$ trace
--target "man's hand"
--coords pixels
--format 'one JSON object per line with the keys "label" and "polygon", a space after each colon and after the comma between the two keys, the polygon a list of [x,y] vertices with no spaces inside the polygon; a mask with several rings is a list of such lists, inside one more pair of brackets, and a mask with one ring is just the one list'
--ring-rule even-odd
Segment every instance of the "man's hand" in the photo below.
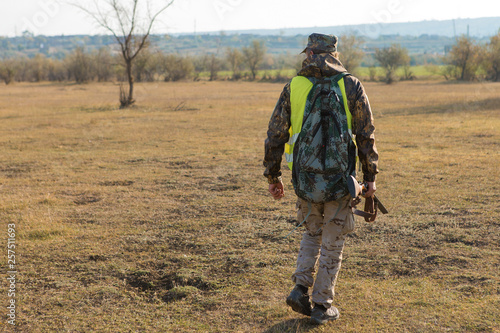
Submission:
{"label": "man's hand", "polygon": [[376,183],[374,182],[366,182],[367,187],[366,191],[364,195],[364,197],[371,197],[375,194],[376,188]]}
{"label": "man's hand", "polygon": [[285,195],[283,182],[278,182],[280,183],[270,184],[269,185],[269,191],[275,200],[280,200]]}

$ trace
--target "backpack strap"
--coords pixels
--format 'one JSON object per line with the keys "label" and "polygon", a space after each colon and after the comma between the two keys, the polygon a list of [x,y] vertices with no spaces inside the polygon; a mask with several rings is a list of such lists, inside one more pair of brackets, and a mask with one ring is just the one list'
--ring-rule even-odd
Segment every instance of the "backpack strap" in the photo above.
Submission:
{"label": "backpack strap", "polygon": [[[349,134],[354,143],[356,144],[352,131],[353,125],[352,115],[349,109],[348,102],[346,94],[345,84],[344,80],[338,84],[342,95],[344,112],[346,113],[348,125]],[[339,83],[344,77],[351,76],[351,74],[347,72],[343,72],[336,75],[333,79],[336,80],[335,82]]]}
{"label": "backpack strap", "polygon": [[342,72],[338,74],[334,76],[333,76],[331,80],[335,82],[337,82],[341,80],[343,78],[347,76],[349,76],[352,74],[347,72],[346,72]]}

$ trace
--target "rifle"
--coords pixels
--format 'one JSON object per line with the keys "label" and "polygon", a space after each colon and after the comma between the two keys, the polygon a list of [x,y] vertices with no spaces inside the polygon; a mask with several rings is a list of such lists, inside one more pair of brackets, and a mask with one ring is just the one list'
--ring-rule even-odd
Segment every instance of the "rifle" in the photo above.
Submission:
{"label": "rifle", "polygon": [[364,182],[358,182],[354,176],[350,176],[347,180],[349,192],[352,198],[351,203],[351,207],[355,208],[357,204],[361,202],[361,197],[365,198],[365,204],[364,211],[359,210],[355,209],[353,213],[360,216],[364,217],[366,222],[371,222],[375,221],[378,208],[384,215],[389,212],[375,194],[371,197],[365,197],[364,194],[366,192],[367,186]]}

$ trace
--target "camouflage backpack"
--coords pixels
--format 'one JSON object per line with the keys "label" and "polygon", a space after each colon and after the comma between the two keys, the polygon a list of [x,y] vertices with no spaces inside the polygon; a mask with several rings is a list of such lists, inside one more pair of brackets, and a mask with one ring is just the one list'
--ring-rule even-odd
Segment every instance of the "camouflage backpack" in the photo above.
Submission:
{"label": "camouflage backpack", "polygon": [[[345,89],[342,78],[349,73],[342,73],[335,76],[318,79],[314,78],[308,78],[313,85],[307,96],[302,122],[302,128],[293,147],[293,157],[292,180],[297,196],[305,200],[316,203],[335,201],[349,194],[347,183],[347,178],[351,175],[355,175],[356,153],[356,148],[352,135],[350,122],[352,118],[348,109],[346,100],[342,93]],[[340,80],[342,89],[339,85]]]}

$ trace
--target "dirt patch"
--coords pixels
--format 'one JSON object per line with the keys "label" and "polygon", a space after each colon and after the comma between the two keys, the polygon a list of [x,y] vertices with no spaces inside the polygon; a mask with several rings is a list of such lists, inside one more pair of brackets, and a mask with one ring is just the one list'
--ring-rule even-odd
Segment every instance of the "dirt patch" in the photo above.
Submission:
{"label": "dirt patch", "polygon": [[102,200],[100,194],[96,193],[83,193],[79,195],[78,196],[73,202],[77,205],[85,205],[98,202]]}
{"label": "dirt patch", "polygon": [[0,165],[0,172],[4,173],[7,178],[15,178],[24,176],[32,171],[32,170],[35,166],[33,164],[29,163],[16,163],[14,164]]}
{"label": "dirt patch", "polygon": [[115,181],[104,181],[99,183],[99,185],[104,186],[129,186],[135,183],[133,182],[135,181],[125,180],[119,180]]}
{"label": "dirt patch", "polygon": [[164,273],[159,266],[157,270],[138,270],[127,275],[125,279],[130,286],[138,289],[143,292],[149,293],[153,297],[161,298],[164,302],[173,302],[201,292],[206,292],[214,290],[218,288],[217,283],[204,275],[198,271],[184,268],[180,268]]}

